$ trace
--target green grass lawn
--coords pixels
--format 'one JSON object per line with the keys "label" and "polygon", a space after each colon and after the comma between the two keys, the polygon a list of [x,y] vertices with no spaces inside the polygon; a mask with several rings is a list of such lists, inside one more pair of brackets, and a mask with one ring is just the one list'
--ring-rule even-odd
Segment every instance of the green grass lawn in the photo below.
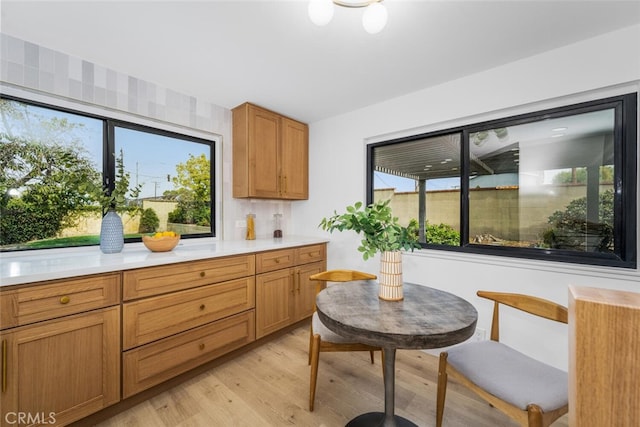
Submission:
{"label": "green grass lawn", "polygon": [[[29,242],[19,245],[15,245],[11,248],[2,248],[5,249],[43,249],[47,248],[70,247],[77,246],[100,245],[100,235],[86,235],[84,236],[77,236],[61,238],[46,239]],[[125,235],[125,239],[132,238],[140,238],[142,234],[137,233],[135,234],[131,234]]]}

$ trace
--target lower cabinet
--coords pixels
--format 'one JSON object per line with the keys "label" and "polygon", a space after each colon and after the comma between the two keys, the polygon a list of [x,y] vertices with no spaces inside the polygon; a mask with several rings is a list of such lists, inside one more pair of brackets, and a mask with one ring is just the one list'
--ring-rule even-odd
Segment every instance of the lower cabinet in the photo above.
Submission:
{"label": "lower cabinet", "polygon": [[65,425],[89,415],[120,400],[120,308],[117,306],[11,329],[0,333],[0,340],[2,347],[2,376],[1,407],[2,417],[0,422],[2,426],[21,425]]}
{"label": "lower cabinet", "polygon": [[[134,295],[133,290],[145,289],[145,298],[125,300],[123,304],[123,356],[123,398],[129,397],[243,346],[255,340],[255,278],[254,255],[242,255],[209,261],[175,264],[168,272],[166,266],[152,267],[130,271],[125,274],[123,285],[123,295]],[[154,282],[162,284],[156,288],[148,285]],[[167,280],[167,274],[171,275],[172,280]],[[170,288],[179,290],[165,292]]]}
{"label": "lower cabinet", "polygon": [[256,338],[260,338],[296,322],[312,315],[315,301],[315,285],[309,280],[309,276],[324,270],[324,262],[318,262],[297,267],[261,274],[256,277]]}
{"label": "lower cabinet", "polygon": [[312,315],[315,297],[315,285],[310,282],[309,276],[326,269],[326,243],[306,246],[137,269],[0,288],[0,335],[2,367],[0,381],[0,427],[10,426],[67,425],[250,343],[262,337]]}
{"label": "lower cabinet", "polygon": [[[256,338],[260,338],[305,318],[310,317],[313,313],[315,297],[315,284],[309,280],[310,275],[326,270],[325,245],[315,245],[286,251],[270,252],[256,255],[257,271],[262,264],[265,270],[272,270],[256,275]],[[261,262],[261,256],[274,262]],[[293,264],[291,267],[278,269],[278,266],[285,266]],[[274,259],[274,254],[279,255]],[[293,260],[290,264],[289,260]]]}

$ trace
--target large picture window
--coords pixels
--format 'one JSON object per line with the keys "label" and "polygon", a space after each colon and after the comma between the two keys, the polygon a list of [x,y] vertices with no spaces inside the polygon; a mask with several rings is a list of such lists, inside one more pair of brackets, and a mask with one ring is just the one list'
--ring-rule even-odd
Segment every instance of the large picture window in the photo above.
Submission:
{"label": "large picture window", "polygon": [[419,225],[420,241],[424,247],[497,255],[632,268],[636,268],[637,94],[621,96],[400,139],[368,145],[368,202],[389,198],[395,214],[406,224],[413,220]]}
{"label": "large picture window", "polygon": [[175,231],[185,238],[214,236],[213,186],[214,180],[214,142],[164,130],[34,103],[14,98],[1,98],[0,103],[0,142],[2,167],[0,171],[0,251],[93,245],[98,245],[101,219],[105,210],[104,197],[116,188],[124,191],[124,200],[118,200],[118,212],[123,219],[125,242],[140,241],[142,235],[157,231]]}

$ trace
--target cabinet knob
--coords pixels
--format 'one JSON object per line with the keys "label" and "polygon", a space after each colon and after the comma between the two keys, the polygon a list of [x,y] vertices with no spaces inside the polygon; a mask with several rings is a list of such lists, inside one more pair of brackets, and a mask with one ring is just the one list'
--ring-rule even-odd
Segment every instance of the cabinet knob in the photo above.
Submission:
{"label": "cabinet knob", "polygon": [[201,311],[205,310],[205,304],[201,304],[199,308]]}
{"label": "cabinet knob", "polygon": [[64,296],[60,298],[59,302],[62,304],[66,304],[70,302],[70,297],[68,296]]}
{"label": "cabinet knob", "polygon": [[276,264],[279,264],[280,263],[280,259],[278,258],[276,258],[275,261]]}
{"label": "cabinet knob", "polygon": [[204,350],[205,346],[204,342],[203,344],[202,342],[200,345],[199,343],[199,348],[200,350]]}
{"label": "cabinet knob", "polygon": [[200,272],[200,277],[205,277],[205,272],[203,271]]}

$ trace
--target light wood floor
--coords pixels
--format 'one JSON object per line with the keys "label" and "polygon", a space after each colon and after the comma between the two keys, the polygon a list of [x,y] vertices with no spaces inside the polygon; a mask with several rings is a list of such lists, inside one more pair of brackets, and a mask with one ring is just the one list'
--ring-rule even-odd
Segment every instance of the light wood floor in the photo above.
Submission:
{"label": "light wood floor", "polygon": [[[308,327],[301,327],[138,405],[100,424],[99,427],[176,427],[181,426],[232,427],[293,426],[316,427],[343,427],[349,420],[362,413],[384,410],[384,390],[380,361],[376,354],[376,364],[370,365],[368,353],[321,353],[315,411],[308,412],[309,368],[307,364]],[[437,358],[422,351],[398,350],[396,366],[396,414],[406,417],[421,427],[435,426]],[[516,425],[495,409],[482,402],[451,381],[448,388],[444,426],[491,427]],[[555,422],[554,427],[568,427],[567,415]]]}

